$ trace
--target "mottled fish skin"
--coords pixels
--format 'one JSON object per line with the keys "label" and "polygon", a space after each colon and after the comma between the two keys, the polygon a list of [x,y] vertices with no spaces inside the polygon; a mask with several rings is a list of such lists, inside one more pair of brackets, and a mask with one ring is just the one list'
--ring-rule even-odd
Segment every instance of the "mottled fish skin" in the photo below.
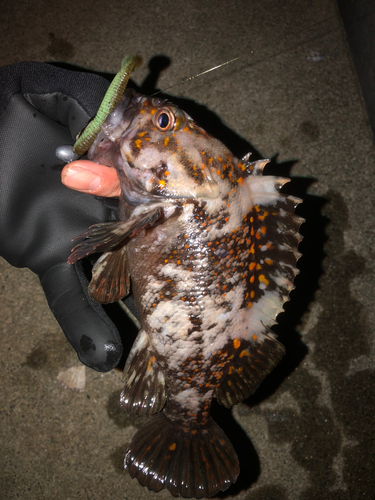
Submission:
{"label": "mottled fish skin", "polygon": [[[297,271],[295,265],[300,255],[296,249],[301,239],[298,229],[303,220],[293,214],[300,200],[280,193],[280,189],[288,180],[262,174],[267,160],[249,163],[249,155],[240,162],[225,146],[202,129],[184,112],[165,100],[142,96],[129,89],[117,109],[108,118],[89,153],[89,159],[117,168],[122,188],[120,218],[125,222],[112,224],[103,240],[104,224],[85,233],[87,239],[75,247],[70,262],[97,251],[106,251],[93,273],[92,295],[103,302],[118,298],[125,290],[107,275],[116,275],[115,255],[125,259],[142,327],[125,367],[125,387],[120,401],[131,414],[154,415],[136,434],[125,457],[125,466],[140,483],[155,491],[165,487],[175,496],[194,497],[210,496],[227,487],[236,480],[239,470],[237,457],[230,443],[209,415],[212,397],[228,408],[248,397],[284,355],[284,349],[270,329],[288,299]],[[184,466],[190,455],[193,466]]]}

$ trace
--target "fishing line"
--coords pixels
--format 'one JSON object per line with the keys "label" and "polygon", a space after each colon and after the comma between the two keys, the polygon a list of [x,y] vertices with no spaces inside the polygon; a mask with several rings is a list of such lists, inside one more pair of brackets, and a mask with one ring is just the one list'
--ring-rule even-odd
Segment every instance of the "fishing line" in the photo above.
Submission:
{"label": "fishing line", "polygon": [[158,91],[155,93],[150,96],[152,97],[160,93],[170,89],[176,86],[181,85],[189,81],[199,77],[229,64],[239,59],[239,57],[230,60],[226,62],[211,68],[193,76],[183,78],[182,80],[163,89]]}

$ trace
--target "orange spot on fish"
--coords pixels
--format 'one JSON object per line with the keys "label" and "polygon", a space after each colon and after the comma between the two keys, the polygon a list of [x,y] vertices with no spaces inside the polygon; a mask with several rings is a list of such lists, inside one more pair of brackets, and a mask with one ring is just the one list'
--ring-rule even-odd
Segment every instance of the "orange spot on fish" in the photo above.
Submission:
{"label": "orange spot on fish", "polygon": [[257,340],[257,338],[258,338],[256,334],[253,334],[252,338],[254,339],[252,340]]}
{"label": "orange spot on fish", "polygon": [[152,371],[152,365],[155,361],[156,358],[153,355],[149,360],[148,364],[148,368],[146,368],[150,371]]}
{"label": "orange spot on fish", "polygon": [[167,135],[164,139],[164,146],[166,147],[168,145],[169,141],[169,137]]}
{"label": "orange spot on fish", "polygon": [[141,149],[141,143],[142,143],[141,139],[137,139],[136,141],[135,139],[135,144],[137,148]]}
{"label": "orange spot on fish", "polygon": [[238,349],[240,347],[241,343],[238,338],[237,338],[233,340],[233,344],[235,349]]}
{"label": "orange spot on fish", "polygon": [[242,358],[242,357],[246,357],[250,356],[249,352],[247,350],[243,350],[240,354],[239,356]]}
{"label": "orange spot on fish", "polygon": [[266,278],[262,273],[258,278],[260,282],[264,283],[267,287],[269,284],[269,280],[267,279]]}

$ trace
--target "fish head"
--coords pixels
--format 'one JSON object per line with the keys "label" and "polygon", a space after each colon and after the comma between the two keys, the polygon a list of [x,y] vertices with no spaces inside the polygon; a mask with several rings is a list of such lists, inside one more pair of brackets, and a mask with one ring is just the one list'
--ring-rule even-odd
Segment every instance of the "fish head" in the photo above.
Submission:
{"label": "fish head", "polygon": [[225,147],[197,125],[189,115],[177,106],[162,98],[144,96],[128,88],[119,104],[106,120],[88,154],[89,159],[102,164],[115,167],[118,171],[124,200],[131,205],[164,199],[207,199],[217,198],[220,194],[219,187],[214,177],[212,169],[213,156]]}

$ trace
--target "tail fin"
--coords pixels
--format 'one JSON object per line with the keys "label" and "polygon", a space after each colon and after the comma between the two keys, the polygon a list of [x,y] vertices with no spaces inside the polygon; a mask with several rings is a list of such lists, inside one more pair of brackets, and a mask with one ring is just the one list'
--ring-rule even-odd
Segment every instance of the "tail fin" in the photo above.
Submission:
{"label": "tail fin", "polygon": [[229,440],[219,426],[210,418],[205,425],[198,428],[189,427],[185,422],[171,420],[162,412],[149,419],[139,431],[135,434],[126,454],[124,464],[132,478],[137,478],[140,484],[155,492],[167,488],[173,496],[181,496],[187,498],[200,498],[214,495],[218,492],[225,490],[237,479],[239,472],[238,457]]}

